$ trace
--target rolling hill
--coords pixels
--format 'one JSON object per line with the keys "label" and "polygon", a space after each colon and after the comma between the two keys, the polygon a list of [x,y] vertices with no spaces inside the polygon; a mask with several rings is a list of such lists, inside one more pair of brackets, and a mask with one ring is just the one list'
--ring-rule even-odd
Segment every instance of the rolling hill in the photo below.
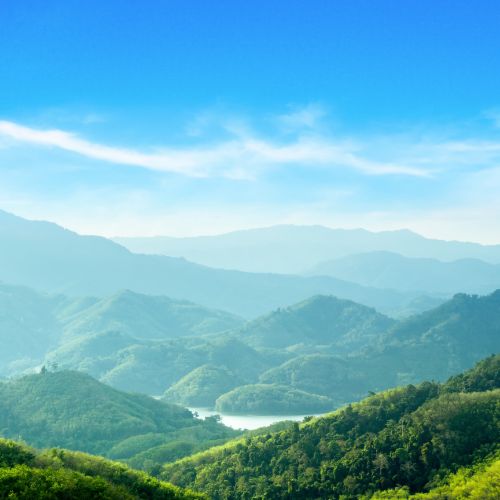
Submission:
{"label": "rolling hill", "polygon": [[161,339],[210,334],[236,328],[244,323],[243,319],[226,312],[209,309],[187,301],[176,300],[163,296],[152,296],[136,293],[129,290],[125,290],[95,302],[89,307],[69,316],[57,314],[63,325],[63,333],[67,338],[110,331],[115,331],[141,339]]}
{"label": "rolling hill", "polygon": [[[191,412],[181,407],[156,400],[147,396],[122,392],[107,386],[82,373],[67,371],[45,372],[0,383],[0,428],[2,437],[22,439],[36,447],[64,447],[69,449],[99,454],[119,459],[133,460],[136,455],[167,447],[166,454],[182,456],[200,448],[223,441],[235,435],[234,431],[212,420],[201,420],[194,418]],[[175,450],[170,449],[175,444]]]}
{"label": "rolling hill", "polygon": [[[159,341],[138,339],[115,331],[80,337],[65,343],[47,357],[49,363],[55,362],[61,367],[82,370],[117,388],[159,395],[165,392],[170,401],[213,407],[216,400],[227,392],[249,384],[275,385],[326,397],[338,405],[363,398],[368,392],[428,379],[441,380],[470,367],[481,358],[500,350],[500,290],[487,296],[458,295],[439,307],[404,320],[396,321],[362,305],[328,296],[316,296],[288,308],[280,309],[248,323],[243,327],[204,337],[183,337]],[[273,410],[285,414],[289,413],[289,407],[284,403],[281,411]],[[324,405],[320,402],[317,413]],[[205,365],[216,367],[215,371]]]}
{"label": "rolling hill", "polygon": [[286,308],[281,308],[248,323],[238,331],[238,337],[254,347],[281,348],[287,348],[297,345],[308,345],[317,346],[322,345],[335,346],[339,352],[353,351],[371,342],[394,325],[396,321],[379,313],[373,309],[348,300],[344,300],[331,296],[322,296],[318,295]]}
{"label": "rolling hill", "polygon": [[[93,297],[74,298],[58,294],[40,293],[28,288],[0,283],[0,340],[4,347],[0,354],[0,375],[14,374],[39,364],[48,352],[74,341],[84,349],[91,339],[95,340],[92,355],[98,350],[95,346],[99,343],[100,357],[108,349],[116,350],[143,340],[159,340],[216,333],[242,325],[245,321],[232,314],[210,309],[185,301],[175,300],[165,297],[144,295],[128,291],[120,291],[112,296],[101,299]],[[65,353],[70,349],[65,347]]]}

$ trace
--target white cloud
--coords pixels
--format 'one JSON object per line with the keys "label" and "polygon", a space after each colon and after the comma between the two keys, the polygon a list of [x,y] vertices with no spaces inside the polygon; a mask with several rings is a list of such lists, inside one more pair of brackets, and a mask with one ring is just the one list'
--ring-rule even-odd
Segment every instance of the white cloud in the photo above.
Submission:
{"label": "white cloud", "polygon": [[278,122],[284,127],[292,130],[305,128],[311,129],[316,128],[318,124],[327,114],[326,110],[318,104],[309,104],[309,105],[295,109],[289,113],[278,116]]}
{"label": "white cloud", "polygon": [[289,142],[283,143],[259,138],[245,129],[234,129],[232,138],[212,145],[195,146],[188,148],[165,148],[151,152],[145,152],[133,149],[111,146],[85,140],[72,133],[61,130],[39,130],[8,121],[0,121],[0,135],[13,141],[35,145],[63,149],[92,159],[166,172],[171,172],[192,177],[203,177],[216,176],[239,179],[253,179],[261,169],[280,165],[304,165],[310,167],[319,167],[350,168],[367,175],[400,175],[422,177],[431,176],[431,170],[407,164],[402,164],[396,161],[376,161],[361,155],[344,143],[322,136],[300,136]]}

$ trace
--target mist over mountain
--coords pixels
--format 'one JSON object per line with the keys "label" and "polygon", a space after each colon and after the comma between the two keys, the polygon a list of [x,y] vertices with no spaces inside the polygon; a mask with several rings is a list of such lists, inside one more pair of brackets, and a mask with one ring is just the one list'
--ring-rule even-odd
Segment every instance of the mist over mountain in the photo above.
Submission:
{"label": "mist over mountain", "polygon": [[446,262],[435,259],[425,258],[412,258],[389,252],[381,251],[350,255],[342,258],[326,261],[315,266],[306,274],[331,276],[360,284],[366,286],[399,290],[424,290],[429,293],[453,294],[458,292],[475,293],[488,293],[500,287],[500,265],[488,263],[478,259],[468,258]]}
{"label": "mist over mountain", "polygon": [[30,1],[0,0],[0,413],[0,500],[500,500],[500,2],[360,0],[274,1]]}
{"label": "mist over mountain", "polygon": [[420,296],[421,292],[402,292],[374,289],[328,277],[302,277],[287,275],[252,273],[214,269],[189,262],[181,258],[134,254],[117,244],[103,238],[91,236],[81,236],[51,223],[29,221],[0,211],[0,280],[9,283],[23,285],[44,291],[62,293],[73,296],[91,295],[100,297],[113,294],[124,289],[151,295],[166,295],[172,298],[192,301],[207,307],[221,309],[246,317],[254,317],[281,306],[285,306],[317,294],[331,294],[375,307],[384,312],[397,313],[399,309],[405,309],[411,301]]}
{"label": "mist over mountain", "polygon": [[431,258],[446,261],[469,258],[496,264],[500,264],[500,245],[482,245],[475,243],[448,241],[426,238],[408,230],[373,232],[362,229],[333,229],[321,226],[280,225],[271,227],[236,231],[220,235],[177,238],[165,236],[147,237],[115,237],[114,240],[135,252],[183,257],[195,262],[213,267],[254,272],[272,272],[290,274],[298,274],[306,272],[318,264],[329,260],[367,252],[384,251],[398,253],[404,256],[416,258]]}
{"label": "mist over mountain", "polygon": [[[126,316],[117,315],[112,324],[118,325],[116,330],[81,331],[78,336],[62,336],[59,346],[47,352],[45,359],[49,365],[56,363],[59,367],[83,371],[117,388],[155,395],[165,394],[167,400],[185,404],[214,407],[221,396],[240,387],[233,395],[237,403],[225,398],[224,407],[243,414],[250,404],[263,410],[262,400],[257,406],[255,394],[261,394],[263,401],[272,399],[268,394],[291,394],[291,389],[329,398],[331,408],[361,398],[371,391],[428,379],[442,380],[456,372],[470,367],[478,360],[500,349],[499,291],[486,296],[457,295],[441,306],[404,320],[394,320],[366,306],[329,296],[316,296],[287,308],[281,308],[238,327],[201,336],[182,336],[151,340],[131,335]],[[280,396],[282,403],[279,413],[288,414],[292,409],[285,396]],[[317,400],[318,408],[324,408],[326,402]]]}

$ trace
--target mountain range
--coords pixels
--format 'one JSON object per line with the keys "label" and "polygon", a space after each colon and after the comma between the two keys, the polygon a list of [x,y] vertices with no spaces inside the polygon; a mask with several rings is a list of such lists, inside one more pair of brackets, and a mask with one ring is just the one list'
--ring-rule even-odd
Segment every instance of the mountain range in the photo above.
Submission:
{"label": "mountain range", "polygon": [[92,236],[82,236],[48,222],[30,221],[0,211],[0,280],[7,283],[27,286],[39,290],[54,293],[63,293],[70,296],[107,296],[124,289],[151,295],[165,295],[175,299],[187,300],[212,308],[220,309],[248,318],[254,317],[279,307],[303,300],[315,294],[331,294],[375,307],[381,311],[395,314],[402,309],[407,311],[423,293],[419,292],[401,292],[371,288],[325,276],[306,277],[265,273],[252,273],[215,269],[192,263],[184,259],[164,256],[135,254],[108,239]]}
{"label": "mountain range", "polygon": [[202,236],[179,238],[162,236],[150,237],[117,237],[113,239],[134,252],[184,257],[194,262],[218,268],[233,269],[251,272],[268,272],[290,274],[300,274],[306,272],[318,264],[329,260],[367,252],[386,251],[412,258],[430,258],[446,261],[462,259],[479,259],[492,264],[500,264],[500,245],[482,245],[474,243],[429,239],[408,230],[373,232],[362,229],[333,229],[321,226],[305,226],[282,225],[238,231],[214,236]]}
{"label": "mountain range", "polygon": [[366,286],[384,289],[388,288],[402,291],[419,290],[436,294],[453,294],[460,292],[485,294],[500,287],[500,265],[488,263],[478,259],[468,258],[446,262],[429,258],[411,258],[387,251],[379,251],[352,255],[320,263],[313,267],[307,274],[329,276],[357,283]]}
{"label": "mountain range", "polygon": [[[145,393],[190,406],[225,407],[234,412],[271,411],[251,402],[260,393],[262,401],[281,401],[279,413],[291,413],[285,394],[311,408],[317,403],[319,408],[333,408],[343,403],[360,399],[369,392],[429,378],[439,380],[468,367],[486,355],[497,352],[500,346],[500,291],[486,296],[459,295],[437,307],[406,319],[396,320],[362,304],[331,296],[316,295],[291,306],[282,307],[248,322],[232,314],[206,308],[189,302],[125,291],[103,298],[74,298],[61,295],[40,294],[24,287],[1,285],[0,290],[0,337],[7,348],[2,351],[2,376],[10,376],[45,365],[85,372],[118,389]],[[296,403],[292,411],[297,411],[301,403]]]}

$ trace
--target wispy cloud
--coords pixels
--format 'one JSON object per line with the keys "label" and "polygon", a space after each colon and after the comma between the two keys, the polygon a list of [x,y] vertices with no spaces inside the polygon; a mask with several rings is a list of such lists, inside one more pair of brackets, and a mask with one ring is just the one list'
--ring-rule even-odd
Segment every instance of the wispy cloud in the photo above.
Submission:
{"label": "wispy cloud", "polygon": [[294,130],[306,128],[311,129],[315,128],[321,120],[323,118],[327,115],[327,110],[322,106],[318,104],[308,104],[308,105],[295,108],[288,113],[278,116],[277,121],[283,126],[288,129]]}
{"label": "wispy cloud", "polygon": [[[148,152],[127,148],[111,146],[86,140],[73,133],[61,130],[40,130],[9,121],[0,121],[0,135],[13,141],[45,147],[57,148],[93,159],[118,164],[140,167],[157,171],[170,172],[192,177],[203,177],[216,176],[239,179],[252,179],[263,169],[275,166],[298,165],[313,167],[350,168],[369,176],[396,175],[427,177],[431,175],[430,169],[420,167],[395,161],[376,161],[360,154],[344,142],[320,135],[299,135],[289,142],[281,142],[263,139],[247,130],[233,131],[234,135],[229,139],[214,144],[177,148],[161,148]],[[303,126],[313,125],[314,111],[304,111],[301,116],[292,117],[291,120],[300,120]]]}

